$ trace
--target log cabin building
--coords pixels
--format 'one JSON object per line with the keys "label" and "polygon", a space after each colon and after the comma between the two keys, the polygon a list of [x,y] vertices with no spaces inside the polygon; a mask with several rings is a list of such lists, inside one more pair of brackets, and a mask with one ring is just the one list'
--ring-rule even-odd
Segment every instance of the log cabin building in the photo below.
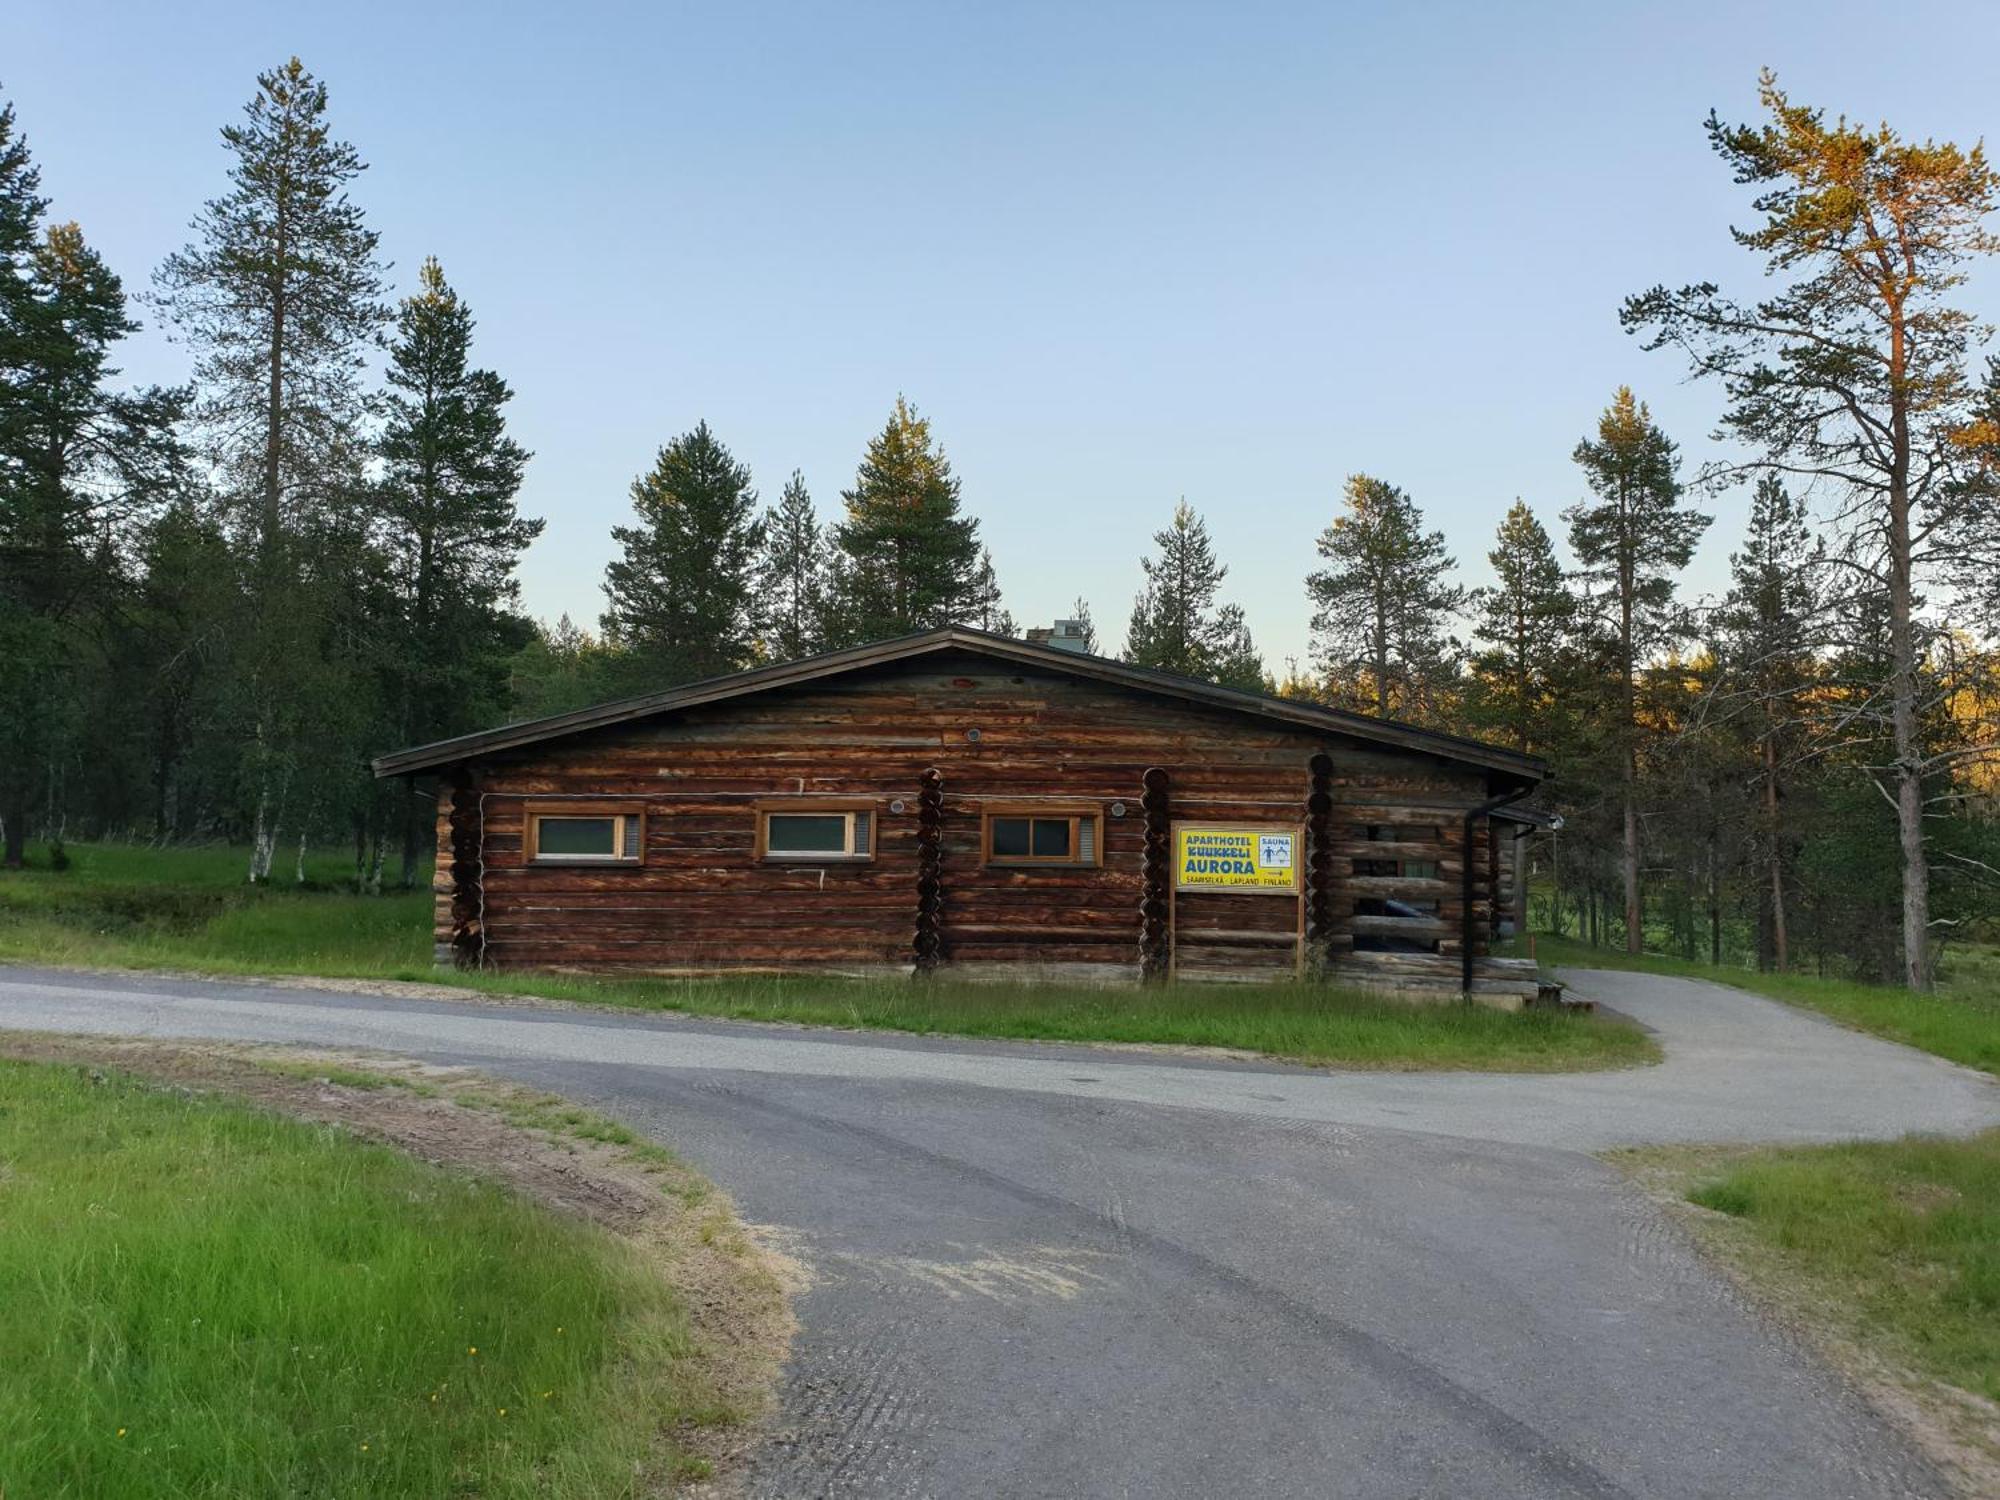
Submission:
{"label": "log cabin building", "polygon": [[947,627],[401,751],[376,760],[376,775],[434,779],[437,788],[436,941],[440,963],[681,973],[760,969],[1078,979],[1253,978],[1310,974],[1386,990],[1517,1004],[1534,996],[1533,965],[1491,957],[1514,828],[1501,817],[1545,776],[1540,760],[1481,742],[1127,665],[1058,645]]}

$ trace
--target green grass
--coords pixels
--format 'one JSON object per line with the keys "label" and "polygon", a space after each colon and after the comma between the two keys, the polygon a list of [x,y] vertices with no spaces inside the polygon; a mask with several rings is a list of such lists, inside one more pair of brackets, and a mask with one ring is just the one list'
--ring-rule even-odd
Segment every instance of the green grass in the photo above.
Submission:
{"label": "green grass", "polygon": [[1964,947],[1948,955],[1937,995],[1917,995],[1897,988],[1805,975],[1782,975],[1726,966],[1720,967],[1652,954],[1634,955],[1538,933],[1536,955],[1545,965],[1642,971],[1729,984],[1823,1013],[1852,1027],[2000,1075],[2000,950]]}
{"label": "green grass", "polygon": [[689,1343],[684,1311],[656,1271],[608,1233],[350,1136],[205,1095],[150,1086],[115,1072],[5,1060],[0,1067],[0,1494],[80,1496],[609,1496],[635,1493],[634,1466],[661,1460],[658,1434],[697,1401],[678,1381]]}
{"label": "green grass", "polygon": [[1700,1174],[1688,1198],[1733,1218],[1749,1241],[1814,1309],[1863,1346],[1885,1351],[1918,1372],[2000,1402],[2000,1130],[1960,1142],[1915,1137],[1898,1142],[1764,1150],[1743,1155]]}
{"label": "green grass", "polygon": [[[1542,1011],[1512,1015],[1460,1004],[1410,1005],[1310,984],[1102,987],[760,976],[681,980],[574,975],[527,971],[443,974],[432,967],[429,892],[364,897],[336,889],[245,888],[239,850],[164,850],[71,845],[74,868],[59,874],[40,868],[0,876],[0,961],[439,982],[493,994],[548,998],[730,1018],[998,1038],[1149,1043],[1237,1048],[1295,1060],[1359,1067],[1547,1071],[1626,1066],[1658,1060],[1656,1044],[1636,1028],[1606,1019]],[[314,869],[339,872],[338,857],[328,857]]]}

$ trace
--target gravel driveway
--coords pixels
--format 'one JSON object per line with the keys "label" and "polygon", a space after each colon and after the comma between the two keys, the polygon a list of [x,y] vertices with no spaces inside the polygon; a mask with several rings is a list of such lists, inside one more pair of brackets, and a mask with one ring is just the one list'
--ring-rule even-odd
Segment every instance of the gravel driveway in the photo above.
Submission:
{"label": "gravel driveway", "polygon": [[814,1270],[778,1427],[752,1482],[766,1496],[1795,1496],[1816,1499],[1939,1494],[1928,1468],[1842,1384],[1704,1267],[1661,1213],[1585,1152],[1621,1143],[1716,1139],[1807,1140],[2000,1125],[2000,1086],[1976,1074],[1722,987],[1634,974],[1573,973],[1572,984],[1659,1031],[1667,1062],[1625,1073],[1534,1076],[1340,1074],[1099,1049],[907,1039],[484,1004],[402,1000],[264,985],[0,969],[0,1026],[334,1044],[475,1065],[590,1101],[682,1149]]}

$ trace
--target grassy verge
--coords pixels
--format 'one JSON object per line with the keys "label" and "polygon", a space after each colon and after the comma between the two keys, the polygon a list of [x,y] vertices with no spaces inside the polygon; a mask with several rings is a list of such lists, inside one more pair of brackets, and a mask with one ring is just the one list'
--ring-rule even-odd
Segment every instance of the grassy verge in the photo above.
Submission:
{"label": "grassy verge", "polygon": [[1536,955],[1545,965],[1642,971],[1728,984],[1820,1012],[1848,1025],[1986,1071],[2000,1074],[2000,963],[1989,950],[1967,950],[1955,956],[1941,978],[1939,994],[1926,996],[1891,987],[1804,975],[1781,975],[1725,966],[1719,967],[1651,954],[1637,956],[1545,935],[1536,935]]}
{"label": "grassy verge", "polygon": [[2000,1130],[1967,1140],[1912,1138],[1898,1142],[1769,1149],[1674,1148],[1616,1154],[1643,1181],[1709,1211],[1695,1221],[1703,1239],[1799,1322],[1831,1342],[1836,1358],[1879,1389],[1887,1381],[1892,1410],[1914,1401],[1921,1435],[1942,1439],[1943,1457],[1980,1494],[2000,1483],[2000,1289]]}
{"label": "grassy verge", "polygon": [[1148,989],[761,976],[687,980],[631,979],[532,972],[441,974],[431,966],[428,893],[363,897],[335,888],[338,860],[313,861],[308,874],[325,871],[324,888],[244,888],[237,851],[71,846],[74,868],[59,874],[42,868],[0,877],[0,961],[170,969],[233,975],[302,975],[441,983],[492,994],[557,999],[730,1018],[998,1038],[1122,1042],[1236,1048],[1294,1060],[1362,1067],[1550,1071],[1627,1066],[1657,1060],[1656,1044],[1635,1028],[1602,1018],[1546,1012],[1509,1014],[1459,1005],[1413,1006],[1315,985],[1180,985]]}
{"label": "grassy verge", "polygon": [[[652,1494],[708,1466],[680,1435],[745,1415],[719,1402],[714,1363],[673,1274],[697,1258],[572,1215],[558,1215],[501,1186],[209,1091],[217,1063],[135,1044],[20,1040],[9,1049],[97,1050],[116,1065],[90,1067],[0,1058],[0,1348],[0,1494],[122,1497],[272,1494],[304,1496],[621,1496]],[[515,1181],[533,1177],[533,1151],[497,1134],[505,1129],[570,1130],[555,1102],[491,1091],[460,1111],[450,1089],[358,1065],[230,1061],[223,1071],[269,1104],[293,1092],[321,1117],[340,1117],[340,1096],[382,1090],[410,1096],[400,1110],[373,1096],[353,1100],[352,1118],[392,1139],[401,1128],[428,1154],[506,1163]],[[693,1175],[678,1167],[650,1195],[683,1218]],[[557,1168],[571,1184],[590,1168],[567,1159]],[[514,1109],[535,1118],[506,1127],[492,1113]],[[165,1069],[169,1088],[123,1071]],[[458,1116],[487,1133],[467,1144]]]}

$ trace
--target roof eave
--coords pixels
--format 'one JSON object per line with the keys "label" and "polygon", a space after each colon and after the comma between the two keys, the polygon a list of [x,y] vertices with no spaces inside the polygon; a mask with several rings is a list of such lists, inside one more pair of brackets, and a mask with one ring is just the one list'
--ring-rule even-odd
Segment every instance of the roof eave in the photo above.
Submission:
{"label": "roof eave", "polygon": [[1368,718],[1319,705],[1244,692],[1195,679],[955,626],[947,627],[730,675],[398,751],[375,758],[371,764],[377,778],[421,773],[473,759],[645,717],[811,681],[847,671],[914,658],[956,645],[1144,691],[1150,691],[1325,732],[1380,742],[1480,767],[1533,784],[1546,778],[1548,768],[1537,758],[1454,735]]}

